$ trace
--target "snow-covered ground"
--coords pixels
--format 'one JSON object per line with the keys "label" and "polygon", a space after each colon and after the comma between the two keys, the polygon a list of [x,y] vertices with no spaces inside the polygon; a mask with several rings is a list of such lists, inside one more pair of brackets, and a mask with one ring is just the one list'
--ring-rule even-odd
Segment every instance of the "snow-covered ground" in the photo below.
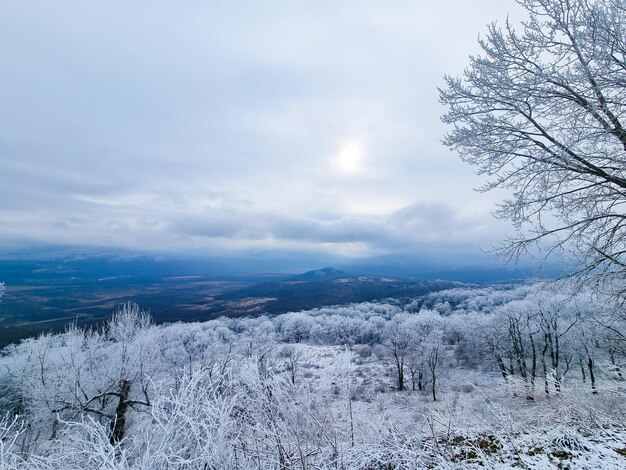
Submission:
{"label": "snow-covered ground", "polygon": [[395,390],[393,365],[372,355],[364,358],[344,346],[287,345],[301,357],[296,380],[311,393],[322,398],[337,421],[347,428],[353,420],[355,448],[375,443],[384,448],[383,436],[414,440],[423,453],[415,468],[425,465],[436,467],[525,468],[626,469],[626,430],[623,413],[625,391],[619,382],[609,382],[594,395],[587,386],[574,379],[567,381],[558,397],[537,393],[534,402],[527,401],[523,382],[511,380],[507,385],[496,373],[485,373],[461,367],[450,367],[443,376],[437,402],[433,401],[429,391]]}
{"label": "snow-covered ground", "polygon": [[[40,336],[5,349],[0,357],[0,406],[6,418],[0,418],[0,469],[73,469],[100,468],[120,470],[251,468],[262,469],[344,469],[375,470],[439,468],[519,468],[626,469],[626,382],[623,376],[623,345],[611,332],[623,327],[620,316],[605,317],[606,304],[594,305],[581,295],[573,301],[541,289],[523,288],[512,290],[454,290],[404,305],[382,302],[332,307],[271,317],[216,320],[202,323],[156,325],[135,305],[127,305],[100,331],[69,328],[65,334]],[[598,327],[600,319],[613,318],[612,330]]]}

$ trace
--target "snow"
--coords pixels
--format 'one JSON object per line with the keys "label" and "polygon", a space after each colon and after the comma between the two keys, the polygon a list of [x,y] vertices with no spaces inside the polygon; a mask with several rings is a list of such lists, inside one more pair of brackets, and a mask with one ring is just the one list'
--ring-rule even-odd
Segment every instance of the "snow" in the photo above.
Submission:
{"label": "snow", "polygon": [[[564,303],[562,294],[526,286],[508,291],[477,289],[477,298],[459,290],[438,294],[437,299],[460,299],[453,314],[424,309],[414,312],[415,301],[405,307],[374,302],[291,313],[271,318],[220,319],[202,323],[156,325],[136,306],[128,303],[103,330],[87,332],[72,327],[62,335],[43,335],[6,349],[0,359],[0,406],[7,414],[0,424],[0,468],[89,468],[132,469],[175,468],[334,468],[357,469],[411,468],[523,468],[620,469],[626,466],[626,424],[625,392],[620,370],[622,360],[613,338],[591,321],[607,310],[607,302],[592,304],[584,294]],[[559,364],[544,378],[539,371],[532,382],[522,379],[522,362],[531,372],[530,337],[543,349],[543,339],[532,332],[540,330],[559,338]],[[577,355],[584,353],[595,360],[596,392],[578,369]],[[111,439],[110,425],[117,415],[125,419],[125,436],[118,442]],[[131,382],[125,415],[118,414],[122,381]],[[495,364],[492,347],[507,357],[507,379]],[[437,401],[433,401],[430,363],[436,350]],[[423,390],[418,390],[409,371],[421,369]],[[514,362],[513,347],[521,338],[525,355]],[[406,390],[398,390],[398,360],[403,366]]]}

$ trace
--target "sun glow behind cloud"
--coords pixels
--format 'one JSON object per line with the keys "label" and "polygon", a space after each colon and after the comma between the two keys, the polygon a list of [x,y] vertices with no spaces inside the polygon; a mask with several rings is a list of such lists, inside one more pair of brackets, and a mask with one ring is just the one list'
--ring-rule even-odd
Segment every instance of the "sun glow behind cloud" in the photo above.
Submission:
{"label": "sun glow behind cloud", "polygon": [[363,170],[363,151],[360,145],[355,141],[348,141],[341,149],[338,155],[335,157],[334,166],[337,172],[342,174],[349,175],[357,174]]}

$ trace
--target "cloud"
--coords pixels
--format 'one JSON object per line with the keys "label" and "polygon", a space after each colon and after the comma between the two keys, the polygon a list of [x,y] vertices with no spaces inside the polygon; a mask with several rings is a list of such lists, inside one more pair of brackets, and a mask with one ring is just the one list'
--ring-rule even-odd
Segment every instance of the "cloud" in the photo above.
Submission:
{"label": "cloud", "polygon": [[342,246],[360,244],[362,254],[375,254],[418,251],[428,247],[474,250],[488,235],[493,233],[494,225],[490,219],[463,216],[443,203],[422,203],[418,202],[396,211],[389,216],[374,218],[339,216],[328,220],[242,210],[233,211],[220,209],[208,211],[201,217],[182,218],[173,221],[169,229],[180,235],[204,239],[208,245],[212,240],[225,238],[245,241],[251,246],[262,246],[263,242],[272,239],[278,244],[292,245],[297,244],[332,246],[335,254],[343,254]]}
{"label": "cloud", "polygon": [[[436,88],[444,73],[458,73],[476,47],[474,39],[485,24],[516,9],[514,1],[483,0],[477,4],[458,0],[436,4],[363,2],[355,1],[306,4],[278,2],[191,2],[172,4],[157,2],[12,2],[3,5],[0,17],[0,173],[0,244],[41,242],[174,250],[205,249],[240,251],[260,246],[287,247],[295,251],[330,250],[360,254],[409,250],[422,244],[466,246],[476,250],[500,232],[488,215],[496,197],[472,192],[482,182],[438,141],[443,134]],[[348,141],[363,151],[359,172],[336,172],[336,159]]]}

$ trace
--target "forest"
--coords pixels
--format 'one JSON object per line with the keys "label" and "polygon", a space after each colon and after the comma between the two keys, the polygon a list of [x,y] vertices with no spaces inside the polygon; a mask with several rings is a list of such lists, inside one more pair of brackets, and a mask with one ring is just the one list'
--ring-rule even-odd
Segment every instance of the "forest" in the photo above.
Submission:
{"label": "forest", "polygon": [[104,328],[88,330],[70,326],[62,334],[44,334],[5,348],[0,359],[1,406],[4,416],[1,425],[0,468],[107,468],[111,469],[218,468],[498,468],[572,465],[593,468],[621,468],[625,459],[624,344],[625,319],[606,300],[589,292],[568,293],[564,285],[538,283],[519,286],[461,287],[428,294],[403,303],[396,300],[351,304],[256,318],[220,319],[200,323],[152,325],[150,315],[131,302],[118,310]]}

